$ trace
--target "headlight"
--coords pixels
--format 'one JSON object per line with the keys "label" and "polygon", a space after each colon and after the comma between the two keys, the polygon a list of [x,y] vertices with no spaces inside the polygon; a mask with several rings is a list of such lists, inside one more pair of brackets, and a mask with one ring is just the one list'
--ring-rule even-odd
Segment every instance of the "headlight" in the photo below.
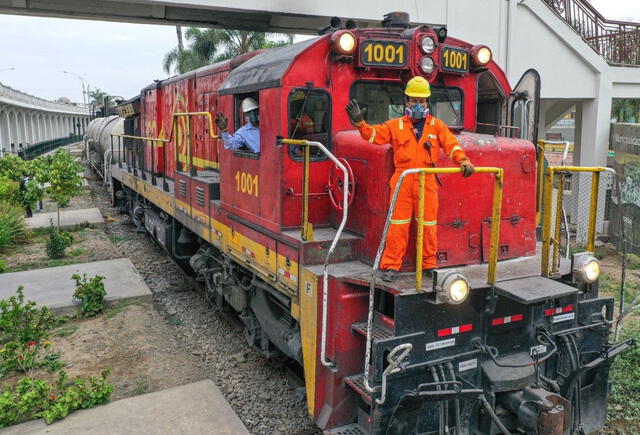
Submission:
{"label": "headlight", "polygon": [[422,71],[426,74],[430,74],[434,71],[435,67],[435,64],[432,58],[427,56],[423,56],[420,62],[420,67]]}
{"label": "headlight", "polygon": [[583,283],[592,283],[599,279],[600,271],[600,265],[598,260],[589,253],[579,253],[573,255],[572,262],[572,271],[574,280]]}
{"label": "headlight", "polygon": [[426,54],[431,54],[435,49],[435,43],[433,39],[429,36],[425,36],[424,38],[423,36],[421,43],[421,47],[422,51]]}
{"label": "headlight", "polygon": [[452,304],[460,304],[468,297],[470,288],[469,282],[462,274],[453,272],[454,273],[445,274],[439,281],[436,287],[440,301]]}
{"label": "headlight", "polygon": [[351,54],[354,52],[356,44],[355,36],[351,32],[343,30],[335,32],[331,37],[331,42],[333,46],[334,51],[340,54],[346,55]]}
{"label": "headlight", "polygon": [[484,46],[474,46],[471,51],[473,64],[476,66],[483,66],[489,63],[492,59],[492,52],[488,47]]}

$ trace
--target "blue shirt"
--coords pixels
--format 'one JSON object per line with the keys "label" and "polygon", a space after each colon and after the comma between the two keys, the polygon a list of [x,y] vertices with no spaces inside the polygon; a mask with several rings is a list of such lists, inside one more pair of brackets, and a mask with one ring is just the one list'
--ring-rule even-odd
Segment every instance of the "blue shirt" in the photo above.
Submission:
{"label": "blue shirt", "polygon": [[259,129],[249,122],[236,131],[234,135],[229,134],[226,130],[222,132],[222,137],[224,141],[224,148],[236,150],[243,146],[248,147],[252,152],[259,153],[260,151],[260,140]]}

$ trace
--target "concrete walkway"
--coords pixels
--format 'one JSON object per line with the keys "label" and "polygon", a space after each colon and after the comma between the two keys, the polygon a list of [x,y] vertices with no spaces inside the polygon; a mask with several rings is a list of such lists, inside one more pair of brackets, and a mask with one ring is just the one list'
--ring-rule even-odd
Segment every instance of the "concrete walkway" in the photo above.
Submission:
{"label": "concrete walkway", "polygon": [[118,401],[87,410],[75,412],[64,419],[47,426],[41,419],[0,430],[1,435],[70,434],[83,434],[102,435],[129,434],[162,435],[167,434],[198,435],[203,434],[236,435],[250,434],[211,379]]}
{"label": "concrete walkway", "polygon": [[17,285],[24,285],[25,299],[34,301],[40,306],[48,306],[57,314],[73,314],[77,309],[79,302],[75,302],[71,299],[75,289],[75,282],[70,277],[75,273],[81,274],[86,273],[88,278],[98,275],[105,276],[104,282],[107,293],[105,300],[109,305],[124,299],[136,299],[152,302],[151,292],[129,259],[120,259],[77,264],[19,272],[0,274],[0,299],[5,299],[16,294]]}
{"label": "concrete walkway", "polygon": [[[60,229],[68,229],[80,224],[87,223],[94,225],[101,228],[105,226],[104,219],[98,208],[92,208],[88,209],[68,210],[61,210],[60,215]],[[35,213],[33,217],[25,219],[28,228],[32,229],[45,228],[50,226],[51,219],[53,221],[54,227],[57,223],[57,212],[52,212],[50,213]]]}

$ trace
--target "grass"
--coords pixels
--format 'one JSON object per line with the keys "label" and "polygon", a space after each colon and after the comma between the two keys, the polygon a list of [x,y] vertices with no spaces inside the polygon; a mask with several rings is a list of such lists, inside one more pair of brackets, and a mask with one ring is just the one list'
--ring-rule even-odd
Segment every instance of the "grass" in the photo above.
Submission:
{"label": "grass", "polygon": [[[602,295],[613,296],[617,303],[620,299],[620,281],[605,273],[602,273],[599,280],[599,290]],[[625,296],[625,304],[628,304],[632,302],[634,298],[640,294],[640,283],[626,279]],[[630,274],[628,270],[626,274]]]}
{"label": "grass", "polygon": [[79,327],[76,325],[66,325],[64,326],[59,328],[53,331],[52,332],[53,335],[59,337],[63,338],[71,335],[77,331]]}
{"label": "grass", "polygon": [[125,299],[120,301],[113,305],[109,307],[105,310],[103,315],[104,319],[110,319],[116,316],[124,311],[128,307],[132,305],[138,305],[142,306],[145,304],[136,300],[129,299]]}
{"label": "grass", "polygon": [[77,258],[71,257],[68,257],[60,259],[45,259],[28,262],[17,265],[6,269],[6,272],[17,272],[41,268],[46,267],[55,267],[73,264],[77,262]]}
{"label": "grass", "polygon": [[26,241],[28,233],[24,218],[24,213],[22,209],[9,203],[4,202],[0,204],[0,251],[3,251],[20,243]]}
{"label": "grass", "polygon": [[70,257],[77,257],[82,255],[86,253],[87,251],[83,248],[77,248],[68,252],[67,255]]}
{"label": "grass", "polygon": [[[608,420],[623,420],[625,423],[625,427],[631,429],[633,433],[639,433],[634,430],[640,430],[640,382],[637,381],[640,379],[640,347],[637,345],[616,357],[611,371],[612,391],[609,399],[608,412]],[[623,339],[634,338],[636,342],[640,341],[640,321],[627,321],[621,335]]]}
{"label": "grass", "polygon": [[116,244],[120,243],[124,241],[132,240],[136,237],[135,236],[129,235],[123,236],[115,234],[107,234],[108,239],[114,244]]}

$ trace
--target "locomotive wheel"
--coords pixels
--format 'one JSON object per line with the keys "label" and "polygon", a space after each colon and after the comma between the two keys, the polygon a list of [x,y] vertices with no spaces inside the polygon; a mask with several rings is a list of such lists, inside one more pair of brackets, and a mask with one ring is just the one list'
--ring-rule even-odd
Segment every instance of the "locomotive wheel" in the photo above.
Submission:
{"label": "locomotive wheel", "polygon": [[[338,211],[342,211],[345,192],[344,179],[344,174],[336,165],[332,165],[330,170],[328,182],[328,191],[330,200],[332,204]],[[347,189],[348,201],[348,205],[352,204],[354,197],[355,185],[355,181],[352,170],[347,160],[343,158],[337,159],[344,165],[347,170],[349,177],[349,184]]]}

